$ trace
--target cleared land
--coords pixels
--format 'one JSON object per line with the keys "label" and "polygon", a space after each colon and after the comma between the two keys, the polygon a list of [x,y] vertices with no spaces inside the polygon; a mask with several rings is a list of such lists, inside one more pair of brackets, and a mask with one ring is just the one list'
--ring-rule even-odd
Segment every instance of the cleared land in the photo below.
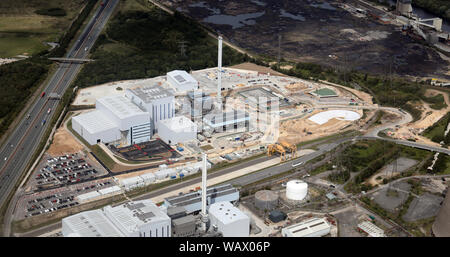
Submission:
{"label": "cleared land", "polygon": [[242,48],[254,53],[264,56],[278,56],[278,35],[281,35],[281,41],[282,57],[293,61],[312,62],[327,65],[341,69],[352,69],[382,74],[386,73],[386,64],[394,57],[396,68],[396,73],[417,76],[436,75],[447,78],[448,63],[440,57],[437,52],[413,38],[400,32],[400,27],[389,24],[384,24],[377,18],[385,14],[379,10],[369,9],[372,15],[362,15],[348,10],[356,7],[366,9],[356,1],[345,1],[346,7],[342,7],[342,1],[327,0],[323,1],[315,1],[263,0],[259,1],[243,0],[224,1],[216,0],[206,1],[192,0],[182,1],[166,0],[162,2],[193,17],[207,26],[223,34],[232,42]]}

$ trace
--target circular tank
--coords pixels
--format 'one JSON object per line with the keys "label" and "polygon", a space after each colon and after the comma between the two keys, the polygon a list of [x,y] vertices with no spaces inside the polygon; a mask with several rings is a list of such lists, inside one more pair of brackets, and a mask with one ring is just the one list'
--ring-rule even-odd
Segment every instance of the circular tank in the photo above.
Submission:
{"label": "circular tank", "polygon": [[276,208],[278,204],[278,200],[279,198],[277,194],[269,190],[262,190],[255,193],[255,206],[260,209],[263,210],[272,210]]}
{"label": "circular tank", "polygon": [[286,195],[287,199],[297,201],[302,200],[306,197],[308,189],[308,184],[300,180],[292,180],[287,183],[286,188]]}

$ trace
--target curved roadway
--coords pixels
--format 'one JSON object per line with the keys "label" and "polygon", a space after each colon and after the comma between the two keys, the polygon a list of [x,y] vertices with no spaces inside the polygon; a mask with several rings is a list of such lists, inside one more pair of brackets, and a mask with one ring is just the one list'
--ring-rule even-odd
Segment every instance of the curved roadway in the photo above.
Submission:
{"label": "curved roadway", "polygon": [[[54,115],[54,111],[59,104],[59,100],[48,100],[49,93],[55,93],[61,96],[63,95],[81,68],[81,64],[73,63],[68,64],[60,64],[56,71],[46,85],[44,91],[46,96],[36,99],[27,113],[7,139],[5,144],[0,148],[0,207],[4,204],[19,179],[29,163],[39,144],[44,138],[45,131],[48,129],[50,122]],[[65,57],[83,59],[87,56],[96,39],[101,32],[119,0],[106,0],[104,6],[99,6],[91,19]]]}

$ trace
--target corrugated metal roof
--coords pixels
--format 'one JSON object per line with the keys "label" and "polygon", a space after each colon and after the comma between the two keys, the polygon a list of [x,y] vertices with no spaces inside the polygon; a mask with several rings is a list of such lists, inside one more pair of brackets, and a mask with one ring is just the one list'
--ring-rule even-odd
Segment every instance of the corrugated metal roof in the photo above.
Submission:
{"label": "corrugated metal roof", "polygon": [[103,97],[96,100],[101,103],[105,106],[112,112],[121,119],[132,117],[136,115],[145,113],[129,99],[123,96],[106,96],[108,97]]}
{"label": "corrugated metal roof", "polygon": [[99,110],[95,110],[90,112],[81,114],[73,117],[72,119],[76,120],[80,125],[90,133],[93,134],[99,133],[112,129],[118,129],[118,126],[111,119],[110,120],[106,114]]}
{"label": "corrugated metal roof", "polygon": [[106,217],[101,210],[93,210],[79,213],[63,219],[63,225],[70,227],[74,234],[83,237],[123,237],[124,235],[117,229],[114,226]]}
{"label": "corrugated metal roof", "polygon": [[172,96],[173,96],[173,93],[168,90],[157,85],[151,85],[153,86],[148,86],[138,87],[130,89],[126,89],[128,90],[138,97],[144,102],[147,103],[151,103],[153,100],[167,97]]}

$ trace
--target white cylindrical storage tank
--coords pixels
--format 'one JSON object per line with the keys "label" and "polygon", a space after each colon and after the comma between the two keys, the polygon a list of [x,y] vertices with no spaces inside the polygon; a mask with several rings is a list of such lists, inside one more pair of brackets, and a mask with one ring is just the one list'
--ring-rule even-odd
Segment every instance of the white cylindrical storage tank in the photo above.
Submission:
{"label": "white cylindrical storage tank", "polygon": [[308,184],[300,180],[292,180],[287,183],[286,188],[286,195],[287,199],[297,201],[302,200],[306,197],[308,189]]}

